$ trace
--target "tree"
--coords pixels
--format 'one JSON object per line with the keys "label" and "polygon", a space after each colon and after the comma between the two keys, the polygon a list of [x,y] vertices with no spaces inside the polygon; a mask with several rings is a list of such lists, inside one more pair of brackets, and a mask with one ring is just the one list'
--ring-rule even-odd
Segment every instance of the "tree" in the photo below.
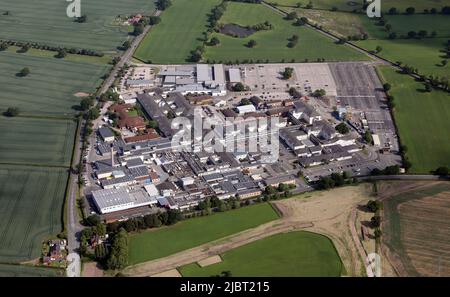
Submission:
{"label": "tree", "polygon": [[392,27],[392,25],[390,24],[386,24],[385,27],[386,31],[389,32],[391,31]]}
{"label": "tree", "polygon": [[409,7],[407,8],[406,9],[406,14],[410,15],[415,13],[415,8],[413,7]]}
{"label": "tree", "polygon": [[289,90],[289,92],[290,96],[291,96],[296,99],[300,98],[301,97],[301,93],[294,87],[292,87]]}
{"label": "tree", "polygon": [[122,50],[126,50],[130,48],[131,44],[131,41],[130,40],[126,40],[122,45],[120,49]]}
{"label": "tree", "polygon": [[294,10],[294,12],[291,12],[287,14],[285,18],[288,20],[293,20],[297,18],[297,14]]}
{"label": "tree", "polygon": [[144,25],[142,24],[138,24],[134,26],[133,34],[134,36],[138,36],[142,34],[144,30]]}
{"label": "tree", "polygon": [[391,89],[391,85],[388,83],[384,83],[383,86],[384,91],[386,92],[390,90]]}
{"label": "tree", "polygon": [[318,89],[314,91],[312,95],[315,97],[322,97],[326,95],[326,91],[323,89]]}
{"label": "tree", "polygon": [[83,23],[87,22],[87,15],[83,15],[81,16],[76,18],[75,21],[79,23]]}
{"label": "tree", "polygon": [[57,55],[54,56],[57,58],[65,58],[67,55],[67,53],[65,49],[60,49],[57,54]]}
{"label": "tree", "polygon": [[161,22],[161,18],[158,16],[151,16],[150,15],[148,24],[151,25],[156,25],[160,23]]}
{"label": "tree", "polygon": [[241,92],[246,90],[246,89],[245,85],[239,82],[237,83],[232,87],[232,91],[237,92]]}
{"label": "tree", "polygon": [[167,211],[168,216],[166,224],[169,225],[175,224],[176,223],[181,220],[182,220],[182,215],[180,211],[176,210],[173,210],[171,209]]}
{"label": "tree", "polygon": [[340,134],[346,134],[350,132],[350,131],[347,125],[346,124],[342,122],[343,123],[338,124],[335,128]]}
{"label": "tree", "polygon": [[151,120],[149,121],[147,126],[150,128],[155,129],[158,127],[158,122],[154,120]]}
{"label": "tree", "polygon": [[4,50],[8,49],[9,45],[5,42],[1,42],[3,43],[0,43],[0,51],[4,51]]}
{"label": "tree", "polygon": [[371,220],[370,224],[372,228],[379,228],[381,224],[381,217],[378,215],[376,215],[372,217]]}
{"label": "tree", "polygon": [[364,133],[363,138],[365,142],[371,144],[373,142],[372,133],[371,135],[370,131],[366,130]]}
{"label": "tree", "polygon": [[377,46],[375,50],[377,54],[378,53],[382,51],[382,47],[381,46]]}
{"label": "tree", "polygon": [[251,40],[247,43],[247,47],[252,48],[256,46],[257,44],[257,42],[256,41],[252,39],[253,40]]}
{"label": "tree", "polygon": [[103,261],[107,256],[107,250],[105,244],[102,243],[102,244],[97,245],[94,250],[95,257],[97,261]]}
{"label": "tree", "polygon": [[431,92],[432,90],[432,85],[431,84],[427,82],[426,84],[425,82],[425,91],[427,92]]}
{"label": "tree", "polygon": [[248,105],[252,104],[250,100],[246,98],[242,98],[239,104],[240,105]]}
{"label": "tree", "polygon": [[212,37],[209,43],[211,46],[215,46],[220,44],[220,40],[216,37]]}
{"label": "tree", "polygon": [[20,112],[19,109],[20,108],[14,107],[8,107],[8,108],[4,113],[5,116],[12,117],[18,116]]}
{"label": "tree", "polygon": [[434,172],[434,174],[441,176],[447,176],[449,173],[449,168],[445,166],[440,166],[442,167],[438,167]]}
{"label": "tree", "polygon": [[94,214],[90,216],[85,219],[85,223],[90,226],[95,226],[101,223],[101,220],[99,215],[95,214]]}
{"label": "tree", "polygon": [[29,75],[30,73],[30,69],[27,67],[23,68],[19,73],[20,78],[21,77],[25,77]]}
{"label": "tree", "polygon": [[291,78],[293,73],[293,68],[289,67],[286,67],[282,73],[282,75],[283,79],[287,79],[286,80]]}
{"label": "tree", "polygon": [[388,14],[393,15],[398,14],[398,12],[397,8],[393,7],[389,9]]}
{"label": "tree", "polygon": [[168,8],[168,7],[172,5],[171,1],[169,0],[159,0],[156,2],[156,6],[158,10],[164,10]]}
{"label": "tree", "polygon": [[391,32],[388,37],[390,39],[396,39],[397,37],[397,33],[395,32]]}
{"label": "tree", "polygon": [[444,66],[446,66],[448,64],[448,60],[445,59],[441,61],[441,65]]}
{"label": "tree", "polygon": [[367,209],[372,212],[375,213],[381,209],[382,205],[381,201],[375,200],[369,200],[366,205]]}
{"label": "tree", "polygon": [[91,108],[89,111],[88,110],[87,117],[89,120],[93,120],[97,119],[100,115],[100,111],[98,107],[93,107],[95,108]]}

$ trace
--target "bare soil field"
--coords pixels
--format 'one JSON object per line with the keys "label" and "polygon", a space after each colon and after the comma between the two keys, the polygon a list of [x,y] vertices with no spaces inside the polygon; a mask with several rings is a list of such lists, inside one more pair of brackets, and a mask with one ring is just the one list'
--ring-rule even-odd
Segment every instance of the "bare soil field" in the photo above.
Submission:
{"label": "bare soil field", "polygon": [[219,255],[227,251],[272,235],[297,230],[306,230],[326,235],[333,241],[345,267],[347,276],[358,276],[365,275],[365,269],[363,259],[364,251],[358,237],[349,230],[355,226],[354,215],[352,215],[360,205],[364,205],[371,197],[371,185],[367,184],[356,186],[346,187],[320,192],[308,193],[287,199],[272,202],[282,215],[280,219],[269,222],[252,229],[247,230],[225,238],[202,245],[198,247],[183,251],[170,256],[150,261],[129,267],[124,270],[124,274],[132,276],[152,276],[188,264],[201,261],[208,258]]}
{"label": "bare soil field", "polygon": [[383,251],[399,276],[450,276],[450,182],[427,182],[418,183],[408,182],[402,183],[381,184],[379,188],[384,195],[383,226]]}
{"label": "bare soil field", "polygon": [[222,258],[218,255],[217,255],[210,257],[203,260],[197,262],[200,267],[205,267],[214,264],[222,262]]}

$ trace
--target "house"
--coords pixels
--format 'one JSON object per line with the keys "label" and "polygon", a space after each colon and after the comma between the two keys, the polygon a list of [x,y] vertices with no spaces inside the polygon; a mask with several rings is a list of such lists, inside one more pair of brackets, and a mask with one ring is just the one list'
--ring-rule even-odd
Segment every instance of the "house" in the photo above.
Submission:
{"label": "house", "polygon": [[113,132],[108,127],[104,126],[98,129],[98,133],[103,141],[106,142],[113,142],[115,138],[115,136]]}

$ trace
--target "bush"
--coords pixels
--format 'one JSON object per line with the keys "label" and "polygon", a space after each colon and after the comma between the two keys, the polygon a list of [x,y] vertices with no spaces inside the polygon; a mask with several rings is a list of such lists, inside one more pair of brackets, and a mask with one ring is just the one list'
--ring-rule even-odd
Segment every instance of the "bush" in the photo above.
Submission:
{"label": "bush", "polygon": [[9,107],[4,113],[5,116],[12,117],[18,116],[20,112],[18,108],[16,107]]}

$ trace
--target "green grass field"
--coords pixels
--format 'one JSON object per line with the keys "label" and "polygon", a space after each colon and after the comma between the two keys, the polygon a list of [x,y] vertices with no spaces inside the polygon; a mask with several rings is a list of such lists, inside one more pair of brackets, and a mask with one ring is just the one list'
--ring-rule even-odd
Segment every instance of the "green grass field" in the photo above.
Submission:
{"label": "green grass field", "polygon": [[448,139],[450,128],[450,94],[438,91],[434,91],[430,93],[421,92],[424,88],[422,84],[415,81],[408,76],[399,74],[391,68],[384,67],[379,70],[385,81],[390,83],[393,86],[390,92],[395,98],[394,100],[396,105],[394,115],[396,124],[398,128],[402,144],[406,145],[408,149],[407,155],[412,164],[411,172],[416,173],[428,173],[440,166],[450,166],[450,143]]}
{"label": "green grass field", "polygon": [[378,46],[382,46],[382,51],[378,55],[393,62],[401,61],[403,64],[407,64],[418,68],[419,73],[427,75],[450,76],[450,66],[448,65],[442,67],[440,64],[443,59],[443,54],[440,50],[444,49],[444,44],[448,39],[434,38],[433,39],[413,40],[402,39],[400,40],[369,40],[354,42],[358,45],[368,50],[374,50]]}
{"label": "green grass field", "polygon": [[60,269],[47,268],[41,267],[37,267],[22,265],[16,265],[0,264],[0,277],[61,277],[65,275],[65,271]]}
{"label": "green grass field", "polygon": [[[3,0],[0,9],[0,39],[9,39],[30,42],[36,42],[50,45],[92,49],[103,51],[114,51],[128,37],[129,26],[124,26],[116,17],[120,15],[128,15],[140,13],[150,15],[154,10],[154,1],[150,0],[81,0],[81,14],[87,16],[87,21],[83,23],[78,23],[66,16],[66,9],[69,3],[65,1],[45,0],[36,1],[22,0]],[[3,14],[8,11],[8,15]]]}
{"label": "green grass field", "polygon": [[182,63],[186,63],[191,51],[203,43],[198,39],[203,37],[201,33],[207,30],[207,16],[215,5],[219,4],[221,0],[174,0],[172,6],[165,10],[161,16],[162,22],[154,27],[144,39],[136,51],[134,56],[139,59],[145,62],[150,61],[153,63],[169,64]]}
{"label": "green grass field", "polygon": [[40,256],[42,240],[62,231],[62,214],[66,184],[68,175],[66,169],[55,169],[20,166],[12,166],[0,165],[0,262],[7,263],[18,262],[33,259]]}
{"label": "green grass field", "polygon": [[232,276],[249,277],[294,277],[309,276],[332,277],[340,276],[343,268],[340,258],[331,240],[324,236],[314,233],[302,231],[298,232],[292,232],[275,235],[226,252],[221,256],[222,262],[207,266],[202,268],[196,262],[179,268],[182,275],[186,277],[206,277],[221,274],[222,271],[230,271]]}
{"label": "green grass field", "polygon": [[0,163],[38,164],[42,165],[61,166],[70,166],[71,155],[73,147],[76,127],[76,122],[69,120],[51,120],[19,117],[11,118],[0,116],[0,147]]}
{"label": "green grass field", "polygon": [[[0,111],[3,111],[9,107],[18,107],[23,114],[66,116],[72,116],[75,111],[72,107],[78,105],[81,99],[74,96],[77,92],[92,93],[101,81],[101,77],[107,70],[111,66],[81,62],[74,62],[60,59],[30,55],[26,55],[5,51],[0,53],[0,84],[2,87],[0,94]],[[15,75],[24,67],[30,68],[30,74],[26,77],[19,77]]]}
{"label": "green grass field", "polygon": [[[347,47],[335,44],[335,42],[321,34],[311,29],[304,26],[300,27],[293,25],[293,21],[288,21],[271,9],[261,5],[231,2],[228,5],[225,13],[219,21],[223,24],[232,23],[237,24],[242,26],[255,25],[262,22],[269,21],[275,28],[267,31],[259,31],[245,38],[236,38],[218,33],[212,34],[220,39],[220,46],[210,47],[207,48],[204,60],[213,60],[217,62],[223,62],[241,60],[266,61],[266,58],[270,62],[279,62],[284,59],[286,63],[294,60],[301,63],[307,59],[311,62],[315,61],[319,58],[323,58],[327,61],[367,60],[368,57]],[[299,39],[298,44],[293,48],[288,48],[289,39],[294,35],[298,35]],[[257,42],[257,46],[253,48],[249,48],[245,45],[252,39]]]}
{"label": "green grass field", "polygon": [[279,217],[269,204],[263,203],[230,211],[223,213],[219,213],[209,216],[190,219],[180,222],[173,226],[141,233],[130,236],[130,241],[129,264],[135,264],[163,257],[213,241],[276,219]]}

